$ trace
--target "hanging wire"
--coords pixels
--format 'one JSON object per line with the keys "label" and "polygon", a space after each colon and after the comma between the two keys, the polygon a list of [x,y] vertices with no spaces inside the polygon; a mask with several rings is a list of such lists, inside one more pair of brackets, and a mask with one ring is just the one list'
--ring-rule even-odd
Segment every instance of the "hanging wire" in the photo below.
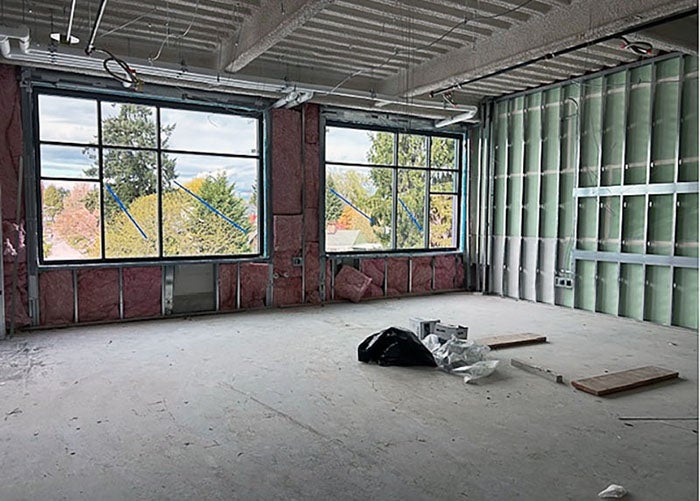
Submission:
{"label": "hanging wire", "polygon": [[526,0],[521,3],[511,8],[497,14],[468,18],[465,11],[465,19],[457,23],[432,41],[421,46],[403,49],[395,48],[393,54],[389,56],[380,64],[357,70],[346,77],[323,95],[331,95],[339,88],[350,80],[364,73],[381,69],[401,54],[427,50],[431,48],[443,40],[459,28],[466,25],[471,22],[498,18],[520,10],[535,0]]}
{"label": "hanging wire", "polygon": [[[171,37],[172,35],[170,32],[170,13],[169,2],[168,5],[168,20],[166,23],[166,35],[163,40],[156,55],[152,57],[149,57],[149,61],[151,64],[159,59],[164,47]],[[187,27],[181,34],[176,36],[175,39],[179,41],[185,38],[189,33],[193,25],[199,9],[200,4],[200,0],[197,0],[194,12]]]}

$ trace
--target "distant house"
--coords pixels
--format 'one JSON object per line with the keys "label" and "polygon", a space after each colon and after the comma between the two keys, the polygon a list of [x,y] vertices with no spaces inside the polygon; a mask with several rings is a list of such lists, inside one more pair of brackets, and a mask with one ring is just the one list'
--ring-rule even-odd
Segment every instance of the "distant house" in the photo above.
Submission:
{"label": "distant house", "polygon": [[369,243],[360,230],[353,230],[339,229],[329,225],[326,232],[326,250],[332,252],[341,252],[369,250],[380,250],[384,247],[379,243]]}

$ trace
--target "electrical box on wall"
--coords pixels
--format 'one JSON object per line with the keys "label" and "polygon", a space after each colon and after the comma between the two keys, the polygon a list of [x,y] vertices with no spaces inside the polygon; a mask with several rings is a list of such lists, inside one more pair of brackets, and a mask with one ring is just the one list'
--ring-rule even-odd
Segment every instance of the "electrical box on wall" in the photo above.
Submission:
{"label": "electrical box on wall", "polygon": [[560,275],[555,277],[555,287],[572,289],[574,286],[574,278],[569,275]]}

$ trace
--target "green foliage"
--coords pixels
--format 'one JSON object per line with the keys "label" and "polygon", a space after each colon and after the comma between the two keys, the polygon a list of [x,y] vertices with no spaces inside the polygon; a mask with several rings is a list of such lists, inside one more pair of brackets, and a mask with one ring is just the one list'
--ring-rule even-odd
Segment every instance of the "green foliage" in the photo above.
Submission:
{"label": "green foliage", "polygon": [[[364,176],[361,169],[333,173],[329,178],[341,193],[373,218],[373,237],[367,240],[380,243],[387,249],[391,244],[393,169],[373,168],[368,170],[368,175]],[[427,170],[399,169],[397,173],[397,190],[396,239],[398,248],[421,248],[424,244],[426,197]],[[433,196],[428,217],[430,222],[429,247],[452,247],[452,225],[453,209],[451,196]],[[406,167],[428,167],[428,144],[426,136],[398,134],[398,165]],[[386,132],[369,132],[371,143],[367,156],[367,163],[381,165],[394,165],[394,135]],[[432,137],[430,162],[433,168],[455,169],[455,139]],[[431,191],[440,192],[454,192],[454,174],[445,172],[433,171]],[[353,228],[360,229],[360,221],[347,215],[343,216],[343,221],[355,221]],[[327,220],[332,220],[327,209]]]}
{"label": "green foliage", "polygon": [[343,213],[344,205],[342,201],[335,195],[331,193],[331,189],[338,190],[333,175],[329,174],[326,178],[326,188],[325,203],[326,219],[327,223],[333,223],[337,221]]}
{"label": "green foliage", "polygon": [[62,211],[64,207],[64,199],[69,191],[62,188],[58,188],[53,185],[49,185],[44,189],[43,198],[43,215],[51,222],[55,219],[56,215]]}
{"label": "green foliage", "polygon": [[[114,149],[104,148],[103,153],[103,175],[105,180],[126,207],[137,198],[156,193],[158,183],[157,174],[158,170],[157,154],[151,151]],[[119,104],[119,111],[117,115],[104,120],[102,126],[102,143],[107,146],[112,145],[137,148],[156,148],[158,133],[152,107],[134,104]],[[164,188],[169,187],[176,176],[175,169],[175,160],[164,153],[160,157]],[[105,215],[110,216],[119,211],[118,203],[110,196],[105,196]],[[175,127],[175,124],[161,129],[161,147],[166,149],[170,137]],[[87,176],[97,177],[97,165],[84,170]],[[94,157],[93,150],[85,148],[85,153]]]}
{"label": "green foliage", "polygon": [[207,177],[201,185],[199,196],[213,207],[244,229],[247,233],[241,231],[199,202],[198,201],[190,223],[189,233],[194,237],[194,248],[189,251],[195,255],[214,255],[244,253],[252,252],[249,237],[251,226],[246,215],[246,204],[244,200],[235,194],[235,183],[229,183],[224,173],[219,175]]}

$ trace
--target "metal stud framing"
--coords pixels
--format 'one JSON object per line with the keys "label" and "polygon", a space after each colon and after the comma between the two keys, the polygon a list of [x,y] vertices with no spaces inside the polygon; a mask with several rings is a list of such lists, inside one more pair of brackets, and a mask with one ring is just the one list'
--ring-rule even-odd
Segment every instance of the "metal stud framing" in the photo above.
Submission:
{"label": "metal stud framing", "polygon": [[[662,324],[698,328],[698,291],[692,280],[698,267],[697,246],[692,228],[697,227],[697,210],[692,206],[698,191],[698,181],[681,172],[685,164],[698,161],[681,143],[684,132],[697,130],[697,113],[688,107],[697,105],[684,87],[690,79],[697,79],[697,57],[690,56],[660,58],[636,65],[517,97],[524,100],[522,124],[517,117],[521,107],[515,96],[496,100],[483,132],[492,134],[485,154],[478,156],[493,193],[488,217],[503,225],[484,228],[491,239],[486,249],[479,247],[491,268],[489,291],[502,295],[547,302],[550,297],[558,304],[647,320]],[[543,255],[552,220],[556,220],[557,260],[547,264]],[[544,277],[550,274],[575,277],[574,295],[562,284],[553,287]],[[548,189],[553,162],[557,164],[556,201],[553,191]],[[537,260],[532,260],[530,237],[537,240]],[[519,274],[511,265],[518,249],[521,269]],[[549,120],[559,120],[556,136]],[[517,209],[522,220],[518,221],[512,211]],[[530,281],[536,275],[534,294]],[[522,174],[518,193],[517,173]],[[567,192],[573,177],[573,193]],[[685,286],[683,293],[673,290]],[[569,104],[577,96],[578,103]]]}

